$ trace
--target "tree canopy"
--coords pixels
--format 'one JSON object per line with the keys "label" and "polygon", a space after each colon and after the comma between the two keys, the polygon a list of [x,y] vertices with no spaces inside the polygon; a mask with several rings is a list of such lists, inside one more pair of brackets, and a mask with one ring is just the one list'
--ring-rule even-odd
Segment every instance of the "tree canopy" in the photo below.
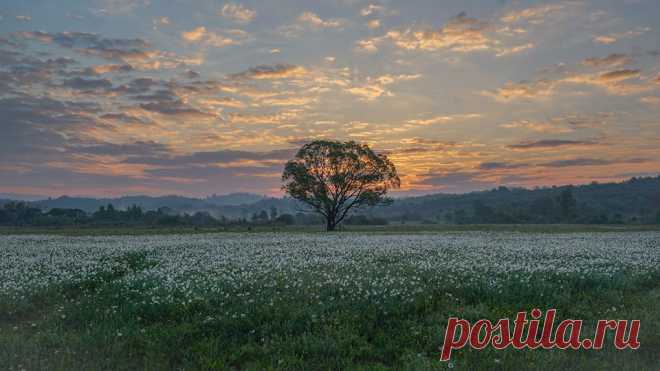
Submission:
{"label": "tree canopy", "polygon": [[319,140],[304,145],[286,165],[282,177],[284,184],[282,188],[287,194],[309,206],[325,218],[327,231],[332,231],[352,211],[364,206],[371,206],[392,201],[386,195],[389,190],[400,186],[400,181],[394,164],[383,154],[376,154],[366,145],[352,141],[344,142]]}

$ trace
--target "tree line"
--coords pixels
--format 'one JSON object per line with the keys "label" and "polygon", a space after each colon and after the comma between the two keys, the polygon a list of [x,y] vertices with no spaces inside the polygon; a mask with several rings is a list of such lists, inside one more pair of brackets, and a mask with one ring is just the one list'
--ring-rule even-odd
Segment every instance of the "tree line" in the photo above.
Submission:
{"label": "tree line", "polygon": [[[581,202],[575,195],[572,187],[565,187],[552,195],[541,196],[525,203],[519,201],[503,200],[504,196],[498,198],[500,202],[493,204],[484,197],[472,200],[470,205],[444,210],[438,209],[435,214],[429,214],[428,209],[420,206],[387,216],[387,209],[369,210],[349,216],[343,223],[349,225],[419,224],[545,224],[564,223],[587,224],[660,224],[660,208],[650,207],[634,215],[627,215],[617,212],[608,212]],[[10,201],[0,207],[0,226],[41,226],[45,227],[68,226],[159,226],[163,227],[186,226],[195,227],[256,226],[321,225],[326,222],[321,215],[305,212],[286,213],[272,207],[254,213],[245,217],[229,218],[222,216],[214,216],[204,210],[191,213],[179,213],[167,207],[163,207],[153,210],[145,210],[136,204],[124,209],[119,209],[110,204],[102,206],[94,212],[88,213],[80,209],[70,208],[53,208],[46,211],[25,202]],[[499,189],[491,192],[500,193],[514,192]]]}
{"label": "tree line", "polygon": [[294,215],[286,214],[277,215],[277,211],[273,211],[269,214],[265,211],[250,218],[229,219],[222,217],[214,217],[210,213],[203,211],[192,213],[176,213],[166,207],[162,207],[155,210],[144,210],[139,206],[133,205],[123,210],[115,208],[112,204],[102,206],[96,211],[92,213],[87,213],[80,209],[54,208],[47,211],[32,206],[26,202],[13,201],[4,204],[0,209],[0,226],[42,226],[46,227],[63,226],[144,226],[194,226],[205,227],[239,225],[288,225],[301,222]]}

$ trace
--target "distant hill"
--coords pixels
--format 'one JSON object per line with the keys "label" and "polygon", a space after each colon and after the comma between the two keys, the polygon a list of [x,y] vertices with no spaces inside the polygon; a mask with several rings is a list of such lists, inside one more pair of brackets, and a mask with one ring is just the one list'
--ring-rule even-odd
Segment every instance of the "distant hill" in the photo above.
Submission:
{"label": "distant hill", "polygon": [[30,204],[45,211],[56,208],[71,209],[80,209],[88,213],[96,211],[102,206],[111,204],[118,209],[126,209],[134,204],[145,210],[156,210],[160,208],[167,208],[176,213],[193,213],[199,211],[205,211],[217,217],[224,216],[228,218],[249,218],[253,213],[263,210],[269,210],[274,207],[282,212],[290,212],[294,209],[292,205],[296,202],[286,199],[268,198],[264,196],[246,193],[235,193],[226,195],[214,195],[203,199],[171,195],[155,197],[149,196],[127,196],[116,198],[92,198],[64,196],[31,202]]}
{"label": "distant hill", "polygon": [[32,202],[31,204],[42,209],[47,210],[54,208],[76,208],[88,212],[97,211],[99,207],[111,204],[116,208],[121,209],[125,209],[133,205],[137,205],[146,210],[152,210],[164,207],[181,212],[214,209],[224,206],[236,206],[255,203],[266,198],[263,196],[245,193],[237,193],[225,195],[214,195],[203,199],[178,196],[175,195],[154,197],[150,196],[127,196],[116,198],[92,198],[63,196],[56,198],[51,198]]}
{"label": "distant hill", "polygon": [[[550,187],[532,189],[500,187],[492,190],[459,194],[436,194],[424,196],[397,199],[391,206],[375,208],[370,214],[392,220],[455,221],[456,213],[465,214],[460,216],[468,219],[475,214],[475,209],[496,214],[507,214],[515,217],[515,213],[528,215],[528,221],[521,218],[515,222],[543,222],[549,218],[535,218],[539,216],[550,216],[558,211],[558,199],[563,191],[570,189],[575,201],[575,211],[578,215],[625,219],[635,217],[644,217],[655,218],[655,213],[660,210],[660,176],[644,178],[634,178],[621,183],[592,183],[587,185]],[[585,222],[590,220],[577,220]]]}
{"label": "distant hill", "polygon": [[232,193],[225,195],[213,195],[205,198],[204,201],[210,204],[218,206],[243,205],[247,204],[251,204],[262,200],[268,197],[249,193]]}
{"label": "distant hill", "polygon": [[0,193],[0,200],[7,200],[28,201],[35,201],[40,200],[45,198],[44,196],[40,195],[21,194],[13,193]]}
{"label": "distant hill", "polygon": [[[635,178],[619,183],[592,184],[576,186],[547,187],[532,189],[500,187],[492,190],[459,194],[434,194],[425,196],[397,198],[391,205],[378,207],[361,212],[366,216],[394,221],[414,221],[440,223],[534,223],[563,222],[568,221],[590,223],[627,222],[632,221],[653,222],[660,211],[660,176],[643,178]],[[116,198],[86,198],[65,196],[31,202],[35,206],[45,211],[55,208],[79,209],[91,213],[110,203],[117,209],[125,209],[136,204],[145,210],[168,208],[171,213],[185,213],[192,214],[198,211],[205,211],[216,217],[232,219],[243,218],[248,219],[255,213],[276,209],[279,214],[285,213],[294,214],[304,210],[304,206],[289,198],[274,198],[246,193],[235,193],[226,195],[214,195],[204,198],[195,198],[179,196],[128,196]],[[571,199],[562,201],[561,197],[569,189]]]}

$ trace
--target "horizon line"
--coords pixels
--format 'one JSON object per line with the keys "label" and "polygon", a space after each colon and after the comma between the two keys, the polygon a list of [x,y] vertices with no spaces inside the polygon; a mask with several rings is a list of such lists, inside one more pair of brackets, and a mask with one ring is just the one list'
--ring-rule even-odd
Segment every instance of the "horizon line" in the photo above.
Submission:
{"label": "horizon line", "polygon": [[[117,196],[81,195],[72,195],[62,194],[55,196],[25,194],[10,192],[5,193],[0,193],[0,199],[15,201],[21,201],[32,202],[64,198],[112,199],[118,199],[132,197],[147,197],[152,198],[177,197],[195,199],[201,200],[215,196],[219,197],[237,195],[244,195],[259,196],[265,199],[281,199],[288,198],[284,195],[278,196],[248,192],[234,192],[219,194],[214,193],[201,196],[192,196],[181,194],[162,194],[158,195],[142,194],[125,194]],[[593,185],[622,184],[630,181],[634,179],[649,179],[660,178],[660,172],[654,175],[649,175],[633,176],[620,181],[600,182],[593,180],[582,183],[558,184],[553,184],[530,187],[519,186],[515,185],[503,185],[477,190],[473,190],[465,192],[443,192],[440,190],[433,192],[416,194],[400,195],[390,195],[394,198],[412,198],[439,195],[465,195],[474,193],[487,192],[502,188],[531,191],[540,189],[557,188],[572,186],[577,187]],[[17,196],[25,198],[12,198]],[[3,198],[6,196],[13,196],[8,198]]]}

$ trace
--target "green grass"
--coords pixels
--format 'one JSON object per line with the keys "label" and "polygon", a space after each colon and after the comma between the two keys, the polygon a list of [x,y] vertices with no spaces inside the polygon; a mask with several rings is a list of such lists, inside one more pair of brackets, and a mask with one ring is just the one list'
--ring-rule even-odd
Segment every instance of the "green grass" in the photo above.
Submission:
{"label": "green grass", "polygon": [[[363,370],[425,370],[446,369],[448,364],[439,362],[439,351],[447,318],[454,315],[473,321],[480,318],[496,319],[513,316],[520,310],[557,308],[560,317],[582,319],[591,327],[598,318],[641,319],[641,348],[636,351],[615,351],[610,340],[602,351],[516,350],[461,350],[453,352],[452,365],[455,369],[518,370],[526,369],[603,370],[657,370],[660,360],[660,272],[639,276],[620,273],[613,277],[576,275],[536,276],[524,282],[511,277],[496,291],[480,281],[470,282],[468,276],[460,287],[452,286],[442,273],[400,268],[387,274],[419,276],[426,288],[410,302],[388,302],[376,304],[364,296],[341,300],[342,293],[331,286],[324,286],[318,294],[287,286],[291,277],[272,275],[234,289],[236,295],[220,298],[207,294],[190,303],[152,304],[142,298],[143,283],[122,281],[122,277],[155,264],[142,253],[130,253],[117,259],[116,268],[95,274],[84,282],[48,287],[22,299],[0,301],[0,363],[3,369],[102,370],[207,370],[212,369],[265,370],[269,369],[320,370],[356,369]],[[267,281],[278,289],[255,302],[244,302],[239,294]],[[323,270],[298,273],[305,282],[321,281]],[[386,278],[382,272],[365,269],[364,274],[375,280]],[[158,287],[159,282],[145,282]]]}
{"label": "green grass", "polygon": [[[394,223],[386,226],[341,226],[340,232],[379,233],[426,233],[468,231],[490,231],[540,233],[568,233],[601,232],[650,231],[660,231],[660,225],[593,225],[571,224],[505,224],[471,225],[419,224],[398,224]],[[131,235],[193,234],[205,233],[238,232],[253,233],[270,232],[303,233],[324,232],[323,226],[264,226],[194,227],[76,227],[71,226],[63,227],[0,227],[0,235],[37,234],[76,236]]]}

